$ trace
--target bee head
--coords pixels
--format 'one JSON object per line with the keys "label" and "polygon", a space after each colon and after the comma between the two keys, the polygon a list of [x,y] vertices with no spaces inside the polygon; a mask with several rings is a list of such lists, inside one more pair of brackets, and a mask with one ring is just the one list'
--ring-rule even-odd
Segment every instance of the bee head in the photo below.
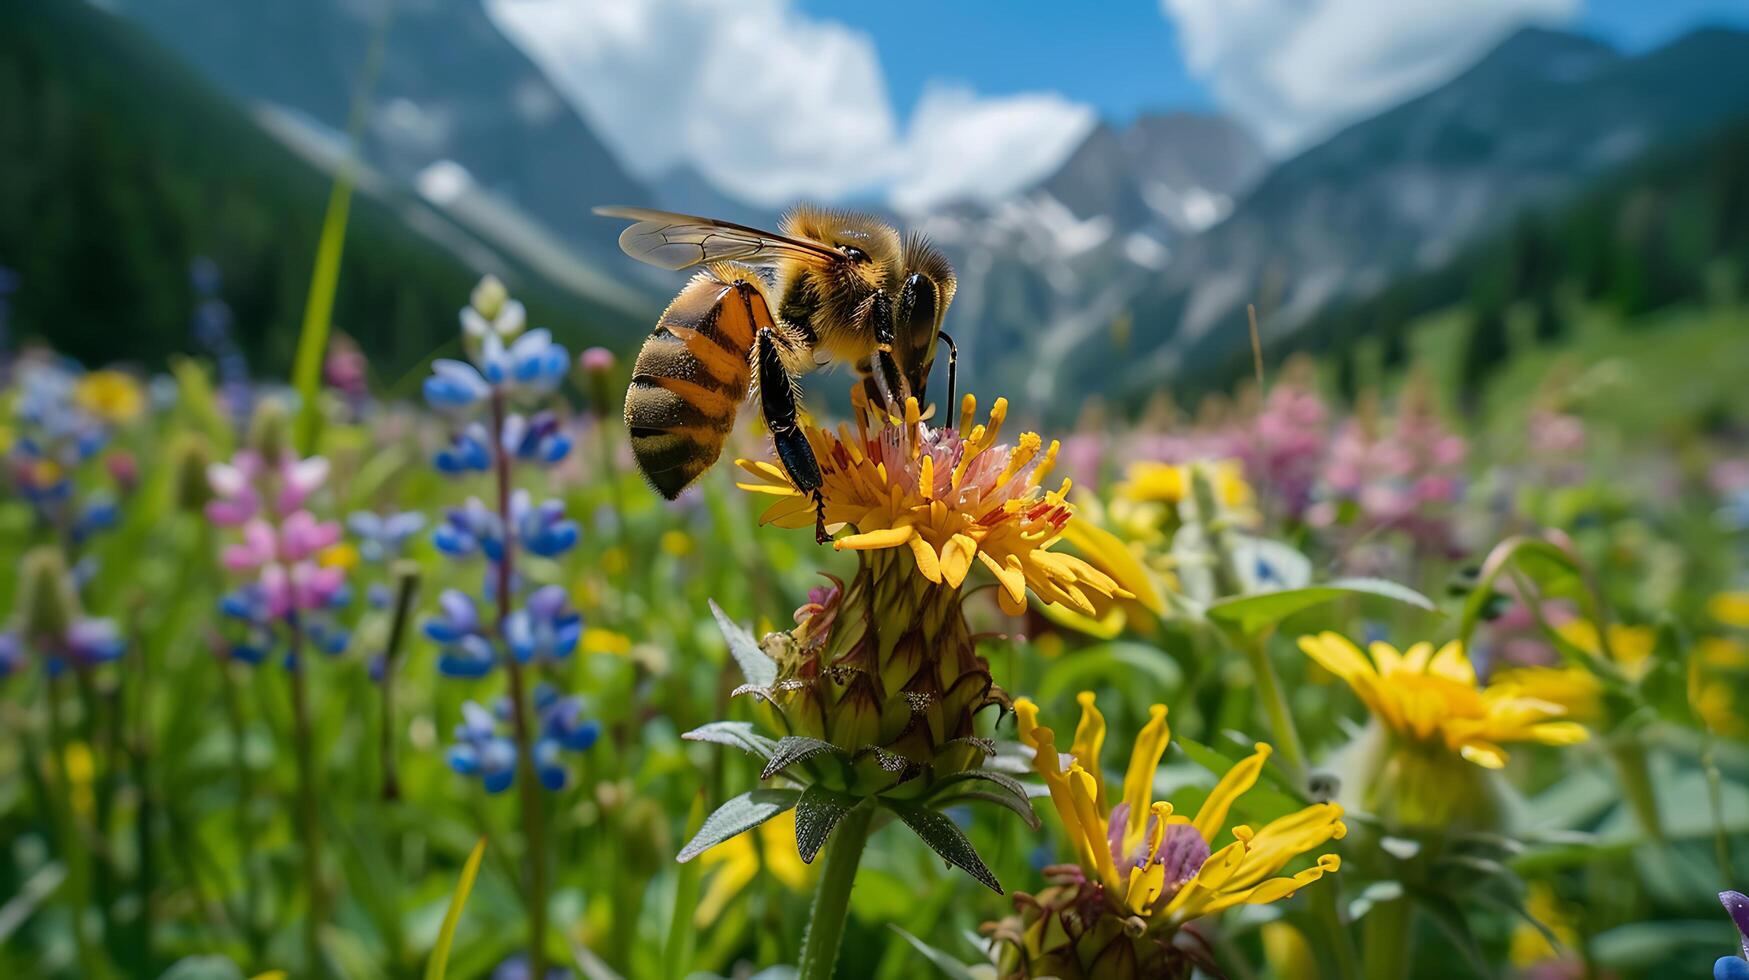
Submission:
{"label": "bee head", "polygon": [[848,261],[836,265],[830,274],[840,287],[857,291],[885,288],[897,271],[902,245],[900,235],[894,228],[872,215],[800,206],[786,217],[782,228],[786,234],[823,243],[839,251]]}

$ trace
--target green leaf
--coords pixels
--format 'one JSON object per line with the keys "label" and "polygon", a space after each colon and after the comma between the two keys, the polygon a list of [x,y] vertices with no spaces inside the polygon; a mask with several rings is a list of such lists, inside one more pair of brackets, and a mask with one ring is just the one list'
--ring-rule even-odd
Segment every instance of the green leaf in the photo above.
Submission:
{"label": "green leaf", "polygon": [[1447,897],[1417,890],[1411,897],[1417,908],[1426,913],[1467,960],[1474,975],[1483,978],[1496,976],[1483,952],[1459,906]]}
{"label": "green leaf", "polygon": [[1432,600],[1413,589],[1381,579],[1356,578],[1337,580],[1316,586],[1222,599],[1211,604],[1207,611],[1208,618],[1247,635],[1254,635],[1290,616],[1322,604],[1349,598],[1382,598],[1432,612],[1438,611]]}
{"label": "green leaf", "polygon": [[965,871],[978,881],[998,894],[1004,894],[1000,884],[978,855],[969,840],[953,821],[942,813],[922,807],[890,800],[882,800],[893,811],[933,850],[948,863]]}
{"label": "green leaf", "polygon": [[944,974],[953,980],[977,980],[976,976],[961,962],[947,953],[932,947],[916,936],[897,925],[888,926],[901,936],[919,953]]}
{"label": "green leaf", "polygon": [[1102,679],[1120,691],[1131,692],[1138,698],[1137,705],[1142,707],[1157,700],[1170,700],[1183,686],[1183,671],[1166,652],[1145,644],[1130,642],[1111,642],[1092,645],[1069,656],[1062,657],[1051,663],[1040,682],[1035,700],[1042,704],[1055,703],[1067,692],[1100,688]]}
{"label": "green leaf", "polygon": [[795,806],[800,795],[800,791],[784,789],[757,789],[730,799],[709,816],[704,822],[699,831],[677,856],[677,861],[685,863],[712,847],[757,826]]}
{"label": "green leaf", "polygon": [[749,685],[764,688],[773,684],[777,678],[777,664],[760,648],[755,637],[728,617],[713,599],[708,603],[719,628],[726,640],[731,654],[741,669]]}
{"label": "green leaf", "polygon": [[486,848],[486,840],[483,836],[475,846],[464,865],[449,907],[446,913],[425,974],[426,980],[443,980],[446,972],[449,955],[460,916],[475,882]]}
{"label": "green leaf", "polygon": [[852,811],[861,801],[845,794],[835,792],[818,785],[810,785],[802,794],[795,807],[796,843],[802,862],[810,864],[839,820]]}
{"label": "green leaf", "polygon": [[706,724],[683,734],[682,739],[691,741],[706,742],[734,747],[750,754],[759,756],[767,760],[771,759],[777,747],[777,743],[756,731],[753,723],[736,721],[719,721]]}
{"label": "green leaf", "polygon": [[[1031,830],[1039,830],[1041,824],[1028,796],[1026,786],[1007,774],[987,769],[977,769],[958,773],[942,781],[931,800],[938,808],[963,799],[990,802],[1004,806],[1022,816]],[[974,781],[992,784],[997,788],[989,789],[964,785]]]}
{"label": "green leaf", "polygon": [[796,764],[824,754],[844,755],[843,750],[831,743],[812,737],[791,735],[783,738],[778,742],[761,774],[760,779],[769,779]]}

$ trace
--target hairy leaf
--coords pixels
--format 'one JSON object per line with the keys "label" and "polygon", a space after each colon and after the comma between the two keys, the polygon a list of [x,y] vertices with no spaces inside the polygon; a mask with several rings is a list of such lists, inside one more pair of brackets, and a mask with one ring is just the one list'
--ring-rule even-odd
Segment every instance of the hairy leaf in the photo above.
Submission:
{"label": "hairy leaf", "polygon": [[861,801],[853,797],[833,791],[814,784],[805,790],[796,804],[796,844],[803,863],[811,863],[839,820],[852,811]]}
{"label": "hairy leaf", "polygon": [[922,807],[894,801],[885,801],[886,805],[896,813],[910,829],[947,862],[967,872],[978,881],[998,894],[1004,894],[1000,884],[978,855],[969,840],[953,821],[942,813]]}
{"label": "hairy leaf", "polygon": [[829,742],[807,736],[797,736],[791,735],[780,740],[761,774],[761,779],[768,779],[796,764],[824,754],[844,754],[839,747]]}
{"label": "hairy leaf", "polygon": [[741,669],[749,685],[768,687],[777,680],[777,664],[760,647],[755,637],[728,617],[713,599],[708,603],[717,623],[726,640],[731,654]]}
{"label": "hairy leaf", "polygon": [[699,831],[677,856],[677,861],[684,863],[720,843],[755,827],[795,806],[800,795],[799,791],[784,789],[757,789],[732,798],[707,817]]}
{"label": "hairy leaf", "polygon": [[686,740],[712,743],[734,747],[769,760],[775,751],[777,743],[756,731],[751,722],[719,721],[706,724],[680,736]]}

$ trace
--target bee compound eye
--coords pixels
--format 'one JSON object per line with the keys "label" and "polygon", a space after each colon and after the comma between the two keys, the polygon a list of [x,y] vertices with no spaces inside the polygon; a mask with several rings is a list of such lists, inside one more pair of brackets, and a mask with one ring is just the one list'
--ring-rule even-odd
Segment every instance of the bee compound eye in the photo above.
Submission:
{"label": "bee compound eye", "polygon": [[854,262],[861,263],[867,262],[869,258],[866,252],[857,247],[849,245],[840,245],[840,249],[847,258]]}

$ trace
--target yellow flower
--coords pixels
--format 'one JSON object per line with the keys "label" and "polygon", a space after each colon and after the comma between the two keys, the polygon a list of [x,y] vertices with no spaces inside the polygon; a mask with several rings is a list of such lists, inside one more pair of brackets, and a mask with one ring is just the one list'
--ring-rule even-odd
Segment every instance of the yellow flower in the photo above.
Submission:
{"label": "yellow flower", "polygon": [[87,412],[110,424],[124,424],[138,417],[144,409],[145,399],[141,387],[133,377],[123,372],[114,370],[97,370],[85,375],[76,383],[73,394],[75,402]]}
{"label": "yellow flower", "polygon": [[[1028,588],[1046,604],[1059,604],[1087,615],[1101,615],[1111,599],[1131,597],[1111,576],[1082,558],[1050,550],[1072,519],[1067,480],[1054,492],[1039,486],[1054,465],[1058,443],[1045,447],[1037,433],[1024,433],[1011,445],[998,443],[1008,404],[998,398],[986,424],[975,424],[976,399],[965,396],[957,428],[934,427],[923,421],[915,398],[907,401],[904,419],[891,418],[869,405],[859,386],[853,393],[855,428],[841,424],[836,432],[813,426],[805,429],[822,471],[826,524],[834,529],[849,527],[853,532],[833,542],[837,550],[907,549],[919,574],[930,583],[959,588],[977,559],[996,576],[1001,609],[1015,616],[1026,610]],[[753,481],[737,484],[744,490],[778,497],[760,519],[786,527],[805,527],[816,520],[811,496],[796,489],[783,468],[767,461],[736,461]]]}
{"label": "yellow flower", "polygon": [[1552,887],[1545,882],[1537,881],[1529,884],[1524,910],[1532,919],[1543,924],[1559,944],[1559,950],[1551,944],[1548,935],[1528,922],[1521,921],[1515,926],[1510,940],[1509,959],[1516,967],[1529,967],[1547,961],[1560,958],[1561,950],[1573,950],[1579,947],[1579,937],[1572,924],[1575,917],[1574,910],[1562,903]]}
{"label": "yellow flower", "polygon": [[1370,646],[1370,659],[1345,637],[1332,632],[1300,638],[1300,648],[1315,661],[1348,683],[1375,718],[1396,737],[1414,744],[1452,752],[1477,765],[1493,769],[1504,767],[1507,755],[1501,743],[1529,741],[1552,745],[1576,744],[1589,738],[1584,726],[1561,719],[1568,713],[1560,704],[1541,699],[1508,682],[1481,686],[1461,644],[1452,641],[1435,652],[1432,643],[1419,643],[1402,653],[1381,641]]}
{"label": "yellow flower", "polygon": [[[1614,661],[1629,681],[1638,681],[1651,666],[1651,656],[1657,645],[1657,632],[1650,627],[1613,623],[1607,629],[1608,647]],[[1556,627],[1556,631],[1563,639],[1587,653],[1599,657],[1605,656],[1604,647],[1595,623],[1584,619],[1573,619]]]}
{"label": "yellow flower", "polygon": [[1183,464],[1143,461],[1132,463],[1115,491],[1117,498],[1138,503],[1161,503],[1177,505],[1191,497],[1193,472],[1199,470],[1208,476],[1214,490],[1217,507],[1236,512],[1249,511],[1254,505],[1254,493],[1245,479],[1242,464],[1233,458]]}
{"label": "yellow flower", "polygon": [[780,882],[792,891],[800,891],[807,886],[812,870],[802,862],[795,843],[795,817],[792,809],[767,821],[754,830],[743,832],[705,851],[699,858],[706,869],[714,868],[715,872],[694,911],[695,926],[702,928],[710,925],[736,896],[753,881],[762,865]]}
{"label": "yellow flower", "polygon": [[324,549],[317,557],[318,563],[325,567],[339,568],[345,571],[351,571],[359,565],[360,559],[359,550],[349,542],[341,542]]}
{"label": "yellow flower", "polygon": [[1115,804],[1109,795],[1099,757],[1107,731],[1091,691],[1079,697],[1082,711],[1066,769],[1051,729],[1037,725],[1038,706],[1024,698],[1015,702],[1020,738],[1035,751],[1034,766],[1044,780],[1082,868],[1103,885],[1108,899],[1127,913],[1170,927],[1241,904],[1264,904],[1283,899],[1341,865],[1337,854],[1321,854],[1310,868],[1289,876],[1276,876],[1290,861],[1346,834],[1340,805],[1317,803],[1256,829],[1226,822],[1234,803],[1255,784],[1271,751],[1264,743],[1220,778],[1193,818],[1174,813],[1172,803],[1152,800],[1153,777],[1170,739],[1165,705],[1155,705],[1134,746]]}
{"label": "yellow flower", "polygon": [[694,541],[684,530],[672,529],[662,533],[659,543],[662,552],[675,557],[684,557],[693,551]]}
{"label": "yellow flower", "polygon": [[603,653],[623,656],[630,652],[632,645],[630,638],[618,632],[596,627],[587,627],[581,637],[580,646],[584,653]]}
{"label": "yellow flower", "polygon": [[1602,703],[1603,685],[1591,671],[1581,667],[1518,667],[1494,672],[1490,683],[1515,688],[1524,696],[1558,705],[1566,709],[1567,716],[1576,720],[1595,721],[1602,719]]}
{"label": "yellow flower", "polygon": [[1707,615],[1722,625],[1740,629],[1749,629],[1749,590],[1720,592],[1710,597],[1706,606]]}

